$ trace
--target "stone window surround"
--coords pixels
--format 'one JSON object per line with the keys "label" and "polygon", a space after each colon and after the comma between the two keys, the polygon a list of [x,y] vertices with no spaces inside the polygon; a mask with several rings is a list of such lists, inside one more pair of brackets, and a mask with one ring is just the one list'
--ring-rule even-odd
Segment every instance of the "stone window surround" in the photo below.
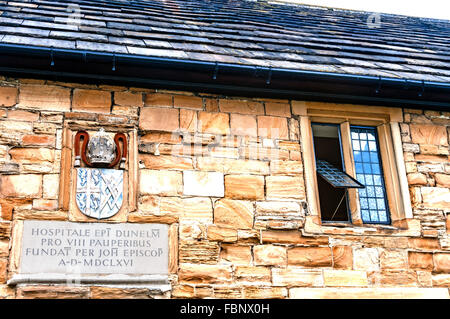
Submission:
{"label": "stone window surround", "polygon": [[[300,126],[300,142],[304,159],[305,181],[309,213],[306,218],[304,232],[314,234],[338,234],[412,236],[420,236],[420,228],[418,222],[413,219],[410,196],[404,163],[402,144],[399,125],[403,120],[402,108],[396,108],[316,102],[301,102],[293,101],[293,108],[299,116]],[[376,126],[379,138],[379,142],[389,206],[391,225],[363,224],[361,219],[359,203],[356,190],[349,188],[349,204],[352,219],[352,223],[321,223],[320,212],[311,126],[311,122],[339,124],[341,129],[343,154],[347,174],[354,176],[355,171],[350,136],[350,125]]]}

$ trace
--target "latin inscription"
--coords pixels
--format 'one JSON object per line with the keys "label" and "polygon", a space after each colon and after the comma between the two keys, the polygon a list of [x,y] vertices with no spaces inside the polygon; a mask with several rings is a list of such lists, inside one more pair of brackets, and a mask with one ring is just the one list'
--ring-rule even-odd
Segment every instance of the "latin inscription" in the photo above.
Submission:
{"label": "latin inscription", "polygon": [[69,273],[92,274],[168,274],[168,226],[163,224],[117,224],[95,223],[79,223],[48,221],[24,221],[24,225],[20,273]]}

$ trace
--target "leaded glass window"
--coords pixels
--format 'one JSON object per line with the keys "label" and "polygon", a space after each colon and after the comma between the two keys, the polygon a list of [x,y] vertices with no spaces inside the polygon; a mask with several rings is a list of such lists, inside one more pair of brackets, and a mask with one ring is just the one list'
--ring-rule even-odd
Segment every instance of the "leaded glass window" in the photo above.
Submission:
{"label": "leaded glass window", "polygon": [[390,223],[386,192],[378,143],[376,128],[372,127],[368,127],[350,126],[351,138],[354,161],[355,165],[356,179],[361,183],[367,187],[358,189],[361,211],[361,216],[364,223],[371,223],[386,224]]}

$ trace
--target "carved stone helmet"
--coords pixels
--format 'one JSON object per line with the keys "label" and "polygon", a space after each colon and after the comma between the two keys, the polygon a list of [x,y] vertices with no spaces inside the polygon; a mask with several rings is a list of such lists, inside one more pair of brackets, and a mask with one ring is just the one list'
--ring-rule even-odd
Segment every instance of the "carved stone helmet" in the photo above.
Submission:
{"label": "carved stone helmet", "polygon": [[89,141],[87,148],[87,159],[93,164],[108,164],[112,163],[116,156],[116,146],[114,142],[113,138],[106,134],[102,127]]}

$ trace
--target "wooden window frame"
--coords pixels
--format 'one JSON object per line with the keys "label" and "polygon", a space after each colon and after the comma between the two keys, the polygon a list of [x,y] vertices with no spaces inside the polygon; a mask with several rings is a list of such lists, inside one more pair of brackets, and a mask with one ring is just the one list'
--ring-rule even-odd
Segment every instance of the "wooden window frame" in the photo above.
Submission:
{"label": "wooden window frame", "polygon": [[[354,228],[349,233],[373,232],[379,229],[378,233],[389,232],[399,230],[404,235],[405,231],[412,236],[420,235],[420,230],[412,215],[411,203],[405,169],[399,123],[403,121],[402,109],[385,107],[315,102],[297,102],[293,101],[293,108],[299,116],[301,136],[300,140],[303,154],[306,191],[309,210],[305,225],[305,232],[326,233],[331,229]],[[352,222],[323,223],[321,219],[319,198],[311,123],[320,123],[339,124],[341,132],[341,143],[346,173],[355,178],[355,166],[351,144],[350,125],[377,127],[379,149],[384,175],[391,225],[375,224],[363,224],[361,216],[359,199],[357,190],[349,188],[349,208]]]}

